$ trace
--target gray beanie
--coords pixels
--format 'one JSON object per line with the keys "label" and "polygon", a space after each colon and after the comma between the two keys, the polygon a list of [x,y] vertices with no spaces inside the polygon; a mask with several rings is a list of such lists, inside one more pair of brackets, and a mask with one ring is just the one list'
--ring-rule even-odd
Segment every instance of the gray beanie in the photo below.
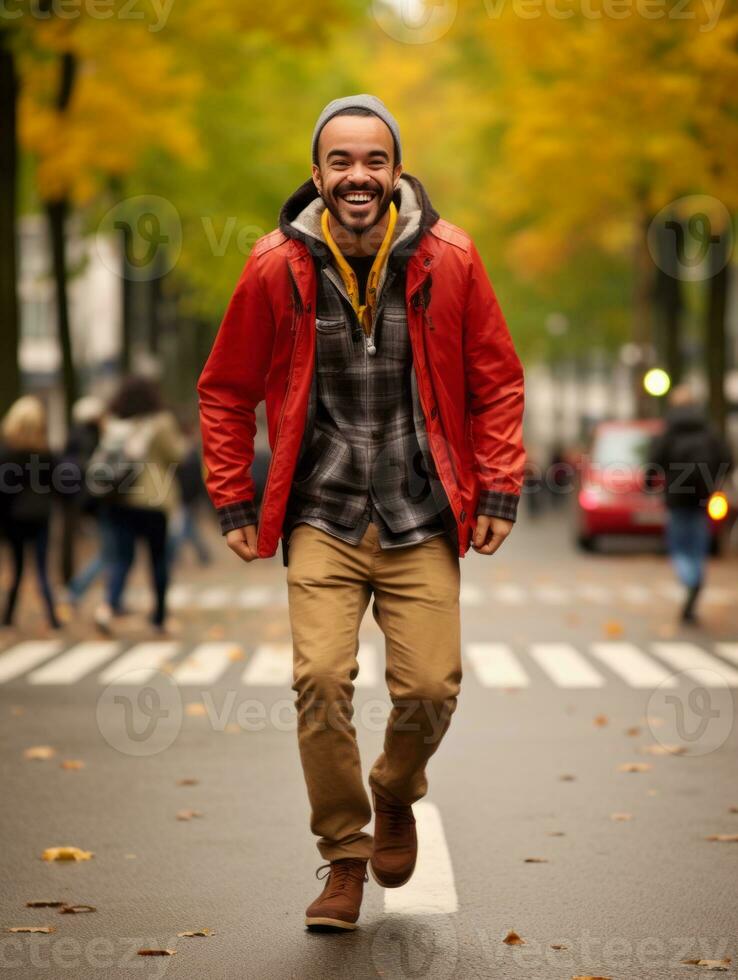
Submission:
{"label": "gray beanie", "polygon": [[317,152],[319,135],[322,129],[329,120],[338,113],[346,109],[359,107],[369,110],[381,119],[389,128],[393,137],[397,162],[401,162],[401,143],[398,123],[380,99],[367,93],[335,99],[330,102],[322,111],[317,121],[313,132],[312,143],[312,161],[317,164],[318,160]]}

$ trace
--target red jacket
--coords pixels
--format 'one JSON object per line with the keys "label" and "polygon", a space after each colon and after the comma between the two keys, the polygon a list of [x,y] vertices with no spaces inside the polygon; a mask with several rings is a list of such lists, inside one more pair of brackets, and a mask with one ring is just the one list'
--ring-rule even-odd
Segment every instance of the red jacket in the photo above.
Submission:
{"label": "red jacket", "polygon": [[[420,398],[434,464],[456,518],[460,557],[468,551],[481,489],[504,495],[508,510],[521,494],[525,453],[521,435],[524,400],[523,370],[493,289],[475,245],[465,232],[440,218],[422,236],[406,267],[407,321]],[[254,485],[250,472],[254,455],[255,407],[265,398],[271,459],[260,510],[257,541],[258,556],[265,559],[276,554],[305,422],[315,357],[316,270],[307,245],[276,230],[258,239],[245,265],[197,385],[208,493],[217,510],[254,501]],[[432,303],[425,308],[423,284],[432,276]]]}

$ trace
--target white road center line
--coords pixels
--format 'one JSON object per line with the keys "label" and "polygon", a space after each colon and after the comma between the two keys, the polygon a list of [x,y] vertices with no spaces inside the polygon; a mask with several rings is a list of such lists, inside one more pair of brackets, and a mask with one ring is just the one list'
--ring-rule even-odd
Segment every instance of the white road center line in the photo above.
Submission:
{"label": "white road center line", "polygon": [[64,653],[31,673],[28,678],[30,683],[37,684],[65,685],[74,683],[111,658],[121,649],[121,643],[114,641],[89,641],[76,644]]}
{"label": "white road center line", "polygon": [[542,669],[546,672],[556,685],[565,688],[598,688],[604,685],[604,679],[572,645],[567,643],[536,643],[531,645],[531,654]]}
{"label": "white road center line", "polygon": [[633,688],[642,689],[649,689],[659,686],[678,687],[678,680],[662,665],[645,654],[636,645],[626,642],[597,642],[590,645],[591,653],[614,673],[620,677]]}
{"label": "white road center line", "polygon": [[451,914],[458,911],[458,902],[451,860],[438,807],[429,802],[421,801],[413,806],[418,840],[418,858],[414,874],[407,884],[399,888],[384,890],[384,910],[391,913],[404,913]]}
{"label": "white road center line", "polygon": [[470,643],[466,645],[466,657],[470,662],[480,684],[485,687],[494,688],[520,688],[529,686],[529,678],[516,657],[508,645],[501,643]]}
{"label": "white road center line", "polygon": [[667,642],[659,641],[652,644],[655,653],[664,660],[676,671],[696,671],[699,681],[706,687],[721,687],[725,685],[738,686],[738,671],[709,654],[695,644],[687,642]]}
{"label": "white road center line", "polygon": [[44,641],[26,641],[19,643],[0,653],[0,684],[19,676],[43,661],[58,653],[62,645],[60,641],[54,640]]}

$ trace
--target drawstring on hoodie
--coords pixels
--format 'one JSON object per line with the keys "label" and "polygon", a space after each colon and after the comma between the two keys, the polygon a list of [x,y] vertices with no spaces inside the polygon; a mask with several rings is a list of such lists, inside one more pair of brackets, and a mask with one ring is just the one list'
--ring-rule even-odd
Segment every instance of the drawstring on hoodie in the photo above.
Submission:
{"label": "drawstring on hoodie", "polygon": [[353,308],[365,334],[370,340],[367,349],[370,354],[376,353],[376,348],[372,342],[378,283],[388,255],[398,215],[394,202],[390,202],[388,224],[384,237],[371,268],[368,278],[365,301],[362,305],[356,275],[331,235],[329,227],[329,209],[325,208],[321,217],[321,227],[326,242],[334,257]]}

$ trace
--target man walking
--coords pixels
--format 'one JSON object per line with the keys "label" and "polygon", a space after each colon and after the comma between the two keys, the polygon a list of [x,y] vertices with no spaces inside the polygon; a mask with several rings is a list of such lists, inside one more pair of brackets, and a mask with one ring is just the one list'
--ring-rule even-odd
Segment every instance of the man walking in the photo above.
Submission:
{"label": "man walking", "polygon": [[653,440],[650,452],[650,463],[665,477],[664,496],[667,513],[666,540],[673,567],[686,592],[681,614],[684,623],[696,623],[695,607],[704,582],[704,569],[710,543],[710,521],[707,510],[710,497],[721,485],[733,465],[729,448],[722,437],[710,424],[697,404],[689,385],[683,384],[673,388],[664,432]]}
{"label": "man walking", "polygon": [[[420,181],[402,171],[399,124],[375,96],[360,95],[334,100],[321,113],[312,136],[312,175],[282,206],[278,229],[258,240],[248,259],[198,383],[207,485],[230,548],[246,562],[274,555],[280,538],[287,577],[300,753],[311,809],[311,827],[327,871],[325,888],[305,913],[308,927],[356,928],[368,861],[375,880],[384,887],[401,887],[414,873],[417,845],[412,805],[427,792],[426,765],[448,727],[461,684],[459,562],[471,545],[479,554],[494,554],[516,519],[525,455],[522,439],[523,370],[478,252],[466,233],[438,217]],[[360,622],[373,595],[372,612],[386,639],[387,678],[392,704],[382,753],[368,774],[375,818],[373,837],[365,829],[373,813],[362,779],[352,708]],[[265,398],[272,456],[257,522],[251,466],[254,453],[254,408]]]}

